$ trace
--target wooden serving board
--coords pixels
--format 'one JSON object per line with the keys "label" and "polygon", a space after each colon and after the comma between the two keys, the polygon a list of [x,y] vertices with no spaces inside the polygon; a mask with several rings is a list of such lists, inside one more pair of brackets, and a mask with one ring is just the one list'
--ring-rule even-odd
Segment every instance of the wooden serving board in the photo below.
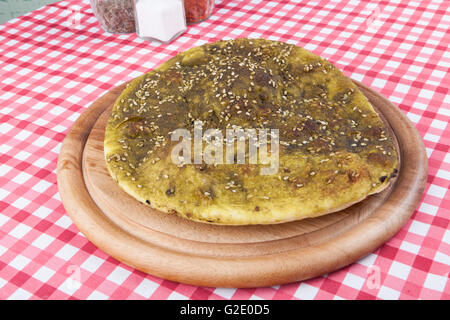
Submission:
{"label": "wooden serving board", "polygon": [[171,280],[189,284],[218,287],[252,287],[276,285],[306,279],[336,270],[349,264],[375,250],[396,233],[410,217],[421,198],[425,186],[427,173],[427,160],[423,143],[417,131],[400,110],[382,96],[360,83],[356,83],[381,115],[396,140],[401,162],[398,177],[386,190],[342,211],[316,218],[274,225],[224,226],[200,223],[157,211],[139,202],[120,189],[108,174],[103,153],[103,141],[106,122],[114,102],[125,86],[116,87],[100,98],[80,116],[71,129],[63,143],[58,161],[58,185],[62,201],[68,213],[81,232],[98,247],[117,259],[144,272]]}

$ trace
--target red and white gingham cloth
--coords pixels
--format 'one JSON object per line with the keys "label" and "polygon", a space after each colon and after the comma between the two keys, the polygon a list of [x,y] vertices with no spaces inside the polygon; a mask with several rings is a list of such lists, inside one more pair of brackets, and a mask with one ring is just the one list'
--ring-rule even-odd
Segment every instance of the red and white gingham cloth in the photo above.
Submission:
{"label": "red and white gingham cloth", "polygon": [[[224,298],[241,299],[450,299],[450,229],[450,152],[450,74],[450,9],[447,0],[383,1],[374,0],[354,1],[307,1],[227,0],[217,1],[213,16],[206,21],[190,27],[185,34],[167,46],[140,40],[134,35],[111,35],[102,31],[87,1],[73,0],[46,6],[0,26],[0,299],[141,299],[145,298],[168,299],[220,299]],[[297,44],[327,59],[343,70],[345,74],[379,91],[397,105],[416,126],[424,140],[429,160],[429,173],[424,197],[410,221],[390,240],[375,252],[346,268],[311,280],[281,286],[252,289],[205,288],[180,284],[144,274],[117,261],[98,249],[81,234],[67,215],[59,197],[56,181],[56,163],[61,144],[71,125],[90,104],[114,86],[148,71],[178,52],[209,42],[238,37],[259,37]]]}

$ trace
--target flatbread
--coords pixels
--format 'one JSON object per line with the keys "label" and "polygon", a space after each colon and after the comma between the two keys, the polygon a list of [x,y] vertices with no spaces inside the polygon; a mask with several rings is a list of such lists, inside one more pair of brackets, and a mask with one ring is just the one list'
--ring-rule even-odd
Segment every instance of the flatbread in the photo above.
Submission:
{"label": "flatbread", "polygon": [[[217,42],[190,49],[177,55],[154,70],[133,80],[117,99],[106,128],[104,148],[108,171],[123,190],[138,200],[158,210],[197,221],[227,225],[272,224],[318,216],[340,210],[386,188],[397,172],[398,158],[393,139],[367,99],[352,82],[330,63],[306,50],[291,44],[260,39],[238,39]],[[260,169],[268,165],[246,163],[242,164],[175,164],[170,155],[179,141],[171,141],[170,134],[180,127],[192,132],[195,121],[202,121],[203,129],[252,128],[279,128],[279,170],[273,175],[262,175]]]}

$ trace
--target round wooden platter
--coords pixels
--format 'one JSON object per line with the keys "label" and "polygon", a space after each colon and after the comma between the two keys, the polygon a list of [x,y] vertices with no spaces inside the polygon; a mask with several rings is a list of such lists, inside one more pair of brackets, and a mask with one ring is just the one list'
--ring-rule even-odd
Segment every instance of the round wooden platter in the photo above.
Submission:
{"label": "round wooden platter", "polygon": [[115,258],[144,272],[167,279],[189,284],[218,287],[252,287],[276,285],[305,279],[331,272],[347,265],[375,250],[396,233],[410,217],[420,200],[425,186],[427,173],[427,159],[422,141],[417,131],[400,110],[382,96],[360,83],[356,83],[378,111],[396,139],[401,161],[398,177],[386,190],[348,208],[338,212],[316,218],[274,225],[224,226],[194,222],[172,215],[159,212],[139,202],[120,189],[110,176],[105,165],[103,150],[103,141],[106,122],[114,102],[125,86],[116,87],[100,98],[80,116],[71,129],[63,143],[58,161],[58,185],[62,201],[69,215],[82,233],[98,247]]}

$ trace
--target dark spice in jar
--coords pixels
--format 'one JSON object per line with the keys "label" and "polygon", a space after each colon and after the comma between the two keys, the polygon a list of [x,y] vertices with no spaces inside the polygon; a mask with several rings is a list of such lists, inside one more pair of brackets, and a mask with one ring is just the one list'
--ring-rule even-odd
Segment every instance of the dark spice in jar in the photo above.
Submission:
{"label": "dark spice in jar", "polygon": [[184,4],[186,17],[186,22],[189,24],[197,23],[206,19],[211,15],[214,7],[214,0],[184,0]]}
{"label": "dark spice in jar", "polygon": [[91,5],[96,16],[98,20],[104,30],[111,33],[131,33],[135,32],[135,23],[132,0],[91,0]]}

